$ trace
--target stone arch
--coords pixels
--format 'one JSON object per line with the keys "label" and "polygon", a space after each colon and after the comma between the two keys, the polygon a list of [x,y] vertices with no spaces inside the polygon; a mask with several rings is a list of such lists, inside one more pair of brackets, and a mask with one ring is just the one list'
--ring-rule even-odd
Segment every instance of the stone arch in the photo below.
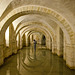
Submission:
{"label": "stone arch", "polygon": [[[29,36],[35,33],[37,34],[38,33],[40,40],[37,41],[40,41],[40,45],[41,43],[42,35],[45,35],[39,32],[34,31],[30,31],[30,33],[29,31],[27,35],[29,39]],[[30,39],[33,40],[33,38]]]}
{"label": "stone arch", "polygon": [[[24,30],[21,34],[21,36],[24,36],[22,35],[28,31],[30,31],[34,30],[39,32],[39,31],[45,35],[47,39],[47,44],[48,42],[47,47],[49,47],[50,43],[49,44],[50,39],[48,39],[52,36],[50,36],[50,32],[49,32],[43,28],[41,27],[43,26],[33,26],[33,27],[30,25],[31,26],[26,29],[24,29]],[[55,41],[54,39],[53,41]]]}
{"label": "stone arch", "polygon": [[[40,28],[37,30],[35,30],[34,26],[32,29],[30,28],[23,32],[22,35],[23,37],[23,34],[30,30],[31,31],[33,31],[43,33],[46,37],[47,40],[46,43],[47,48],[49,48],[50,42],[49,41],[49,37],[50,37],[47,32],[41,31],[41,29]],[[37,27],[36,26],[36,28],[37,28]],[[39,31],[39,30],[40,30],[40,31]]]}
{"label": "stone arch", "polygon": [[[50,20],[51,20],[56,23],[60,28],[63,28],[61,30],[67,35],[65,35],[66,39],[69,44],[71,41],[70,41],[70,37],[67,31],[64,29],[64,27],[62,27],[62,24],[57,19],[51,16],[48,16]],[[54,32],[55,33],[55,31],[53,30],[53,28],[50,26],[51,24],[47,23],[46,20],[44,20],[43,18],[40,17],[39,20],[38,17],[40,16],[37,14],[37,18],[34,21],[37,21],[38,20],[38,22],[40,22],[47,25],[51,28],[52,32]],[[22,24],[18,22],[18,25],[16,29],[17,31],[18,27]],[[20,22],[22,22],[22,20],[25,22],[23,19],[24,19],[24,16],[22,16],[23,19],[20,20]],[[32,17],[35,18],[36,16]],[[31,21],[33,21],[32,18]],[[31,17],[31,16],[30,16]],[[36,20],[37,19],[37,20]]]}
{"label": "stone arch", "polygon": [[[34,31],[30,31],[27,36],[29,36],[33,33],[37,33]],[[41,32],[41,34],[42,34],[42,33]]]}
{"label": "stone arch", "polygon": [[[33,25],[29,25],[31,26],[27,26],[27,28],[24,27],[20,29],[16,34],[16,37],[18,35],[19,31],[20,31],[24,28],[24,29],[27,33],[28,30],[26,29],[32,28],[32,27],[37,29],[34,30],[41,29],[42,30],[43,28],[43,31],[46,31],[48,35],[52,37],[53,38],[49,31],[44,27],[36,25],[37,26]],[[39,29],[39,27],[40,27],[40,28]],[[22,31],[22,33],[23,33],[23,32]],[[25,33],[25,32],[24,31],[24,33]]]}
{"label": "stone arch", "polygon": [[[48,23],[43,20],[37,18],[37,20],[29,21],[25,22],[26,23],[33,23],[38,24],[36,23],[44,25],[45,27],[50,28],[50,31],[53,32],[54,36],[55,35],[55,31],[53,29]],[[25,23],[24,22],[21,24],[22,21],[24,21],[24,18],[21,22],[20,20],[20,24],[19,22],[15,30],[15,31],[21,26]]]}
{"label": "stone arch", "polygon": [[70,25],[68,21],[57,12],[49,8],[43,6],[35,5],[26,5],[28,6],[23,6],[15,9],[8,14],[1,22],[0,25],[1,25],[1,29],[2,35],[3,33],[12,21],[18,17],[32,12],[34,11],[35,13],[38,12],[39,12],[52,15],[53,16],[61,23],[62,23],[69,35],[71,40],[74,38],[74,31],[73,33],[74,30],[72,26],[73,25]]}
{"label": "stone arch", "polygon": [[[44,27],[42,27],[42,25],[38,26],[40,24],[39,22],[38,25],[36,25],[39,29],[40,26],[42,30],[44,28],[44,30],[47,30],[49,35],[50,35],[52,39],[55,39],[55,37],[52,33],[51,34],[49,30]],[[24,26],[20,29],[19,30],[16,34],[17,37],[17,35],[19,32],[19,31],[26,27],[30,27],[33,26],[31,27],[36,26],[32,24],[36,23],[34,22],[35,23],[30,23],[26,26]],[[31,25],[30,26],[30,24],[31,24]],[[24,29],[24,30],[25,30],[26,29]]]}
{"label": "stone arch", "polygon": [[46,30],[47,28],[49,32],[50,30],[51,36],[53,36],[54,38],[55,34],[54,30],[50,27],[50,28],[46,25],[40,22],[26,22],[20,25],[22,26],[22,27],[18,29],[17,33],[21,28],[34,24],[37,24],[41,26],[46,28]]}

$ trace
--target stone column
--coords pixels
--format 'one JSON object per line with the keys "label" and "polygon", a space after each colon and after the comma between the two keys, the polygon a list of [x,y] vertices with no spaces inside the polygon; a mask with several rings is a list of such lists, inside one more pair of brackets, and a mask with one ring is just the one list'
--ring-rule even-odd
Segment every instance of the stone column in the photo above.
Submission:
{"label": "stone column", "polygon": [[59,56],[63,56],[63,33],[60,27],[58,27],[57,32],[57,55]]}
{"label": "stone column", "polygon": [[[9,30],[9,26],[6,31],[8,31],[8,33],[5,32],[5,34],[3,36],[4,36],[4,39],[3,42],[4,42],[4,51],[3,52],[4,53],[4,58],[6,58],[9,57],[10,55],[12,55],[12,51],[10,46],[10,43],[11,42],[10,39],[7,38],[12,38],[12,37],[9,32],[12,32]],[[6,37],[9,34],[9,36],[8,37]],[[7,44],[6,42],[8,42]],[[11,34],[12,34],[12,33]],[[11,37],[10,37],[11,36]],[[6,37],[6,38],[5,38]]]}
{"label": "stone column", "polygon": [[[20,37],[20,48],[21,50],[23,46],[22,45],[22,40],[23,40],[21,36]],[[20,33],[20,35],[21,35],[21,34]]]}
{"label": "stone column", "polygon": [[9,46],[12,54],[13,53],[17,53],[17,42],[15,33],[17,32],[14,32],[14,28],[12,24],[9,26]]}
{"label": "stone column", "polygon": [[27,36],[26,36],[26,47],[28,47],[30,43],[30,35],[29,37]]}
{"label": "stone column", "polygon": [[17,36],[17,48],[19,51],[20,47],[20,32]]}
{"label": "stone column", "polygon": [[52,40],[50,36],[50,50],[52,50]]}
{"label": "stone column", "polygon": [[32,46],[33,42],[33,34],[31,34],[30,37],[30,43]]}
{"label": "stone column", "polygon": [[12,41],[13,37],[13,31],[14,29],[12,23],[9,27],[9,47],[12,55],[13,51],[11,50],[13,49],[12,47],[12,43],[13,39]]}
{"label": "stone column", "polygon": [[3,44],[0,44],[0,67],[2,65],[4,61],[3,52]]}
{"label": "stone column", "polygon": [[28,37],[28,46],[30,46],[30,34]]}
{"label": "stone column", "polygon": [[75,33],[74,35],[71,39],[71,44],[68,44],[67,42],[66,47],[66,63],[68,66],[69,67],[72,69],[75,69]]}
{"label": "stone column", "polygon": [[19,38],[18,42],[19,46],[18,48],[20,49],[20,32],[19,34]]}
{"label": "stone column", "polygon": [[25,33],[22,37],[23,41],[22,39],[22,46],[25,47]]}
{"label": "stone column", "polygon": [[3,54],[4,45],[3,40],[1,34],[0,35],[0,66],[4,63],[4,59]]}
{"label": "stone column", "polygon": [[56,40],[52,40],[52,53],[55,54],[56,54],[57,49]]}
{"label": "stone column", "polygon": [[49,50],[49,38],[50,37],[46,36],[46,46]]}
{"label": "stone column", "polygon": [[67,66],[71,68],[71,69],[75,69],[75,54],[74,56],[75,52],[75,48],[74,45],[68,44],[66,46],[66,62]]}
{"label": "stone column", "polygon": [[12,42],[12,47],[13,53],[15,53],[16,55],[17,51],[17,43],[15,35]]}
{"label": "stone column", "polygon": [[51,42],[51,37],[48,36],[46,40],[48,40],[46,42],[47,48],[51,50],[51,46],[52,40]]}
{"label": "stone column", "polygon": [[63,59],[66,60],[66,37],[64,35],[64,41],[63,45],[64,43],[63,50]]}

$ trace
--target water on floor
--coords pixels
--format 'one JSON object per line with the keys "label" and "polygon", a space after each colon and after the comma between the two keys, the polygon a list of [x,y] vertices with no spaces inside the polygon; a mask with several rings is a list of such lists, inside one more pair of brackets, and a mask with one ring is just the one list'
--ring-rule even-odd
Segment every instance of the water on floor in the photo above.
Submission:
{"label": "water on floor", "polygon": [[3,66],[1,67],[0,68],[0,75],[75,75],[75,71],[70,69],[65,65],[65,61],[61,58],[56,55],[53,55],[50,50],[47,49],[43,47],[42,48],[38,47],[35,52],[32,46],[30,47],[28,47],[24,48],[17,53],[17,54],[12,56],[5,60],[5,62]]}

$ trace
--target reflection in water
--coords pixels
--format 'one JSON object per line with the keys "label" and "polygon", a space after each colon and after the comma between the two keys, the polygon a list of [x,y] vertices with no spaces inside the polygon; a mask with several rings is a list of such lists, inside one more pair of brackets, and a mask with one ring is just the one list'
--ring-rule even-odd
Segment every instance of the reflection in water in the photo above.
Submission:
{"label": "reflection in water", "polygon": [[4,66],[3,65],[0,69],[0,75],[75,75],[75,71],[69,69],[65,64],[65,63],[62,58],[58,57],[57,55],[53,55],[50,51],[51,50],[41,49],[37,48],[36,53],[34,52],[33,47],[29,47],[25,48],[19,51],[17,55],[12,56],[6,60]]}
{"label": "reflection in water", "polygon": [[42,55],[45,56],[46,56],[46,51],[42,51]]}
{"label": "reflection in water", "polygon": [[[21,75],[22,75],[26,74],[31,75],[32,72],[32,75],[39,75],[37,74],[42,75],[47,75],[47,73],[49,73],[51,67],[50,66],[50,51],[45,51],[41,50],[43,51],[38,50],[37,49],[35,53],[35,51],[33,52],[32,50],[33,48],[28,49],[27,47],[25,50],[25,53],[21,54],[22,56],[20,59],[20,70],[19,68]],[[46,54],[47,52],[47,56]],[[43,54],[44,54],[44,55],[43,56]],[[25,56],[24,57],[24,55],[25,55]],[[46,55],[46,56],[45,57],[45,55]],[[47,57],[47,58],[46,59],[46,57]],[[23,58],[23,59],[22,60],[22,58]]]}
{"label": "reflection in water", "polygon": [[6,75],[10,75],[10,70],[7,70],[6,73]]}

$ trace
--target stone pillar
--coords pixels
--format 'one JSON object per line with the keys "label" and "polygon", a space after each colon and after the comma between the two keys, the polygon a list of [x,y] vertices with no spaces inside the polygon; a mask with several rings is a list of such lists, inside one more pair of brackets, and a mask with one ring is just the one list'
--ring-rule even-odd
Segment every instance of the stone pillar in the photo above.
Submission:
{"label": "stone pillar", "polygon": [[9,46],[12,54],[13,53],[17,53],[17,42],[15,33],[17,32],[14,32],[14,28],[12,24],[9,26]]}
{"label": "stone pillar", "polygon": [[75,69],[75,49],[74,45],[68,44],[66,46],[66,62],[67,66],[71,68],[71,69]]}
{"label": "stone pillar", "polygon": [[26,47],[28,47],[30,43],[30,35],[29,37],[27,36],[26,36]]}
{"label": "stone pillar", "polygon": [[46,43],[47,48],[51,50],[51,46],[52,40],[51,42],[51,37],[48,36],[46,40],[47,40]]}
{"label": "stone pillar", "polygon": [[[22,40],[23,40],[21,36],[20,37],[20,48],[21,50],[23,46],[22,45]],[[20,35],[21,35],[21,34],[20,33]]]}
{"label": "stone pillar", "polygon": [[55,54],[56,54],[57,48],[56,41],[54,40],[52,40],[52,53]]}
{"label": "stone pillar", "polygon": [[50,50],[52,50],[52,40],[50,36]]}
{"label": "stone pillar", "polygon": [[18,49],[20,49],[20,34],[19,32],[19,34],[18,45],[19,43],[18,47],[19,45]]}
{"label": "stone pillar", "polygon": [[66,47],[66,63],[68,66],[69,67],[72,69],[75,69],[75,33],[74,35],[71,39],[71,44],[68,44],[67,42]]}
{"label": "stone pillar", "polygon": [[66,60],[66,37],[64,35],[64,41],[63,45],[64,43],[63,50],[63,59]]}
{"label": "stone pillar", "polygon": [[30,37],[30,43],[32,46],[33,42],[33,34],[31,34]]}
{"label": "stone pillar", "polygon": [[17,51],[17,43],[15,35],[12,42],[12,47],[13,53],[15,53],[16,55]]}
{"label": "stone pillar", "polygon": [[63,33],[60,27],[58,27],[57,32],[57,55],[59,56],[63,56]]}
{"label": "stone pillar", "polygon": [[46,36],[46,46],[49,50],[49,38],[50,37]]}
{"label": "stone pillar", "polygon": [[25,47],[25,33],[22,37],[23,41],[22,39],[22,46]]}
{"label": "stone pillar", "polygon": [[3,55],[4,45],[3,40],[1,34],[0,36],[0,66],[4,63],[4,59]]}
{"label": "stone pillar", "polygon": [[13,51],[12,50],[13,48],[12,47],[12,43],[13,35],[13,31],[14,29],[12,23],[9,27],[9,47],[12,55]]}
{"label": "stone pillar", "polygon": [[30,34],[28,37],[28,46],[30,46]]}
{"label": "stone pillar", "polygon": [[4,61],[3,52],[3,44],[0,44],[0,67],[2,65]]}
{"label": "stone pillar", "polygon": [[20,32],[17,36],[17,48],[19,51],[20,47]]}
{"label": "stone pillar", "polygon": [[[10,35],[10,33],[12,34],[11,31],[9,30],[9,26],[6,31],[5,34],[3,35],[4,36],[4,39],[3,42],[4,42],[4,51],[3,52],[4,53],[4,58],[6,58],[9,57],[10,55],[12,55],[12,51],[10,46],[12,45],[10,44],[11,41],[10,41],[10,39],[7,38],[12,38],[12,35]],[[9,34],[9,36],[8,37],[6,37]],[[6,40],[8,43],[6,43]],[[6,33],[8,31],[8,33]],[[10,33],[9,32],[10,32]],[[11,37],[10,36],[11,36]],[[6,37],[6,38],[5,37]]]}

